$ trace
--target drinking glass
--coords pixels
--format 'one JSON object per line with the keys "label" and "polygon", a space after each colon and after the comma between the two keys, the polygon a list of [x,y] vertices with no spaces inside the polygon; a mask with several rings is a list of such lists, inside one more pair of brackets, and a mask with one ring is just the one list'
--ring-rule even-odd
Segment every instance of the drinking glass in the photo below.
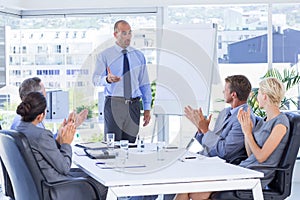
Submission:
{"label": "drinking glass", "polygon": [[128,159],[128,155],[129,141],[127,140],[120,140],[120,146],[121,150],[123,150],[124,151],[126,155],[126,159]]}
{"label": "drinking glass", "polygon": [[107,132],[106,137],[107,146],[109,150],[113,150],[114,148],[115,134],[113,133],[108,133]]}
{"label": "drinking glass", "polygon": [[159,161],[163,161],[164,160],[163,156],[165,147],[165,142],[163,141],[158,141],[157,144],[157,160]]}

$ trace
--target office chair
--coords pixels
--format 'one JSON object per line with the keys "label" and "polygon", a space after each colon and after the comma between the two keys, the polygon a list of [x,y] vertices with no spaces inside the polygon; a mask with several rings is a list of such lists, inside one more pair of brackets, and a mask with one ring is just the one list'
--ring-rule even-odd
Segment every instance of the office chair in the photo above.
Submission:
{"label": "office chair", "polygon": [[[14,199],[13,190],[11,186],[11,182],[5,167],[3,163],[1,158],[0,157],[0,162],[2,173],[2,178],[1,176],[2,180],[1,179],[2,183],[2,192],[3,192],[5,196],[10,197],[12,199]],[[0,126],[0,130],[2,130],[1,124]]]}
{"label": "office chair", "polygon": [[[300,142],[300,115],[292,112],[288,112],[284,114],[286,114],[289,120],[290,124],[290,133],[288,141],[279,164],[277,168],[271,167],[276,170],[275,172],[275,176],[271,183],[268,186],[270,187],[267,189],[263,189],[263,195],[265,200],[283,200],[291,195],[292,179],[293,171],[299,148]],[[239,199],[244,200],[249,199],[253,199],[252,192],[251,190],[238,190],[236,191],[228,191],[216,192],[212,194],[211,199],[214,200],[232,200]]]}
{"label": "office chair", "polygon": [[66,188],[74,190],[77,195],[78,192],[78,199],[87,199],[80,197],[82,190],[82,187],[90,187],[95,193],[96,198],[100,200],[100,194],[96,188],[96,186],[86,178],[70,178],[66,180],[59,181],[52,183],[46,181],[40,169],[31,149],[27,139],[25,135],[21,133],[11,130],[0,130],[0,155],[4,166],[10,178],[12,186],[14,193],[15,200],[49,200],[53,199],[50,192],[54,189],[60,189],[64,190]]}

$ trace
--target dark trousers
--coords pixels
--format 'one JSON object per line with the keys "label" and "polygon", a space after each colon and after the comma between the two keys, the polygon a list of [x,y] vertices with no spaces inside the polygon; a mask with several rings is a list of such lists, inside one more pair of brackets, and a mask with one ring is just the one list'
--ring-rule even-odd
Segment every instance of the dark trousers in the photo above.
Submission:
{"label": "dark trousers", "polygon": [[130,143],[134,143],[136,139],[136,135],[137,135],[139,131],[140,117],[140,103],[138,98],[129,103],[124,101],[126,99],[119,97],[106,97],[105,101],[104,112],[104,134],[111,133],[115,133],[115,141],[124,140],[129,140]]}

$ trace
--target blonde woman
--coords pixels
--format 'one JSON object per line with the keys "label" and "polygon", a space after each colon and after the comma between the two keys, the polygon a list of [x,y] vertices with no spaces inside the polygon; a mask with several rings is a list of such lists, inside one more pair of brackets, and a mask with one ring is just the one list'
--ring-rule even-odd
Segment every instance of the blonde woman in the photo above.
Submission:
{"label": "blonde woman", "polygon": [[[279,106],[281,101],[284,96],[285,90],[282,82],[275,78],[266,78],[259,83],[259,89],[257,98],[260,108],[263,108],[266,112],[266,116],[256,123],[255,128],[250,118],[250,108],[246,111],[240,109],[238,113],[238,119],[241,125],[245,140],[245,145],[248,156],[248,158],[240,163],[240,166],[247,168],[253,168],[263,166],[272,166],[276,167],[278,165],[287,141],[289,132],[289,121],[285,114],[280,112]],[[177,194],[174,200],[190,200],[188,199],[196,200],[209,199],[212,192],[203,192],[201,193],[195,193]],[[276,172],[272,169],[260,169],[256,168],[256,170],[263,172],[264,176],[261,180],[262,187],[266,188],[273,178]]]}

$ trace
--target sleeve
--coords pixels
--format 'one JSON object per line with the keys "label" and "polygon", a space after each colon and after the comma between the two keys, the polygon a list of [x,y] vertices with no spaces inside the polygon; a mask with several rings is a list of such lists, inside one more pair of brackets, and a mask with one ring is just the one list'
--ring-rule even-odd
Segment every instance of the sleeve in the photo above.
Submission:
{"label": "sleeve", "polygon": [[96,58],[95,70],[94,70],[93,74],[93,78],[92,78],[94,86],[104,86],[108,84],[109,84],[106,80],[107,75],[106,64],[104,57],[102,53],[100,53]]}
{"label": "sleeve", "polygon": [[202,144],[202,142],[203,134],[200,132],[196,132],[195,136],[194,136],[197,141],[201,144]]}
{"label": "sleeve", "polygon": [[146,65],[146,61],[144,56],[141,52],[141,54],[139,57],[141,61],[141,68],[139,78],[139,87],[142,94],[142,96],[143,106],[144,110],[151,110],[151,106],[152,96],[151,87],[149,79],[147,67]]}
{"label": "sleeve", "polygon": [[62,174],[63,174],[67,175],[69,172],[71,167],[72,161],[72,149],[70,145],[68,144],[61,144],[59,147],[56,143],[51,132],[49,130],[49,132],[45,134],[41,134],[41,136],[38,143],[39,147],[39,151],[47,162],[57,171]]}
{"label": "sleeve", "polygon": [[230,126],[225,128],[220,135],[216,143],[209,153],[210,156],[218,156],[221,158],[226,159],[230,158],[237,153],[241,151],[244,147],[244,136],[242,132],[240,124],[236,118]]}
{"label": "sleeve", "polygon": [[12,130],[16,130],[18,125],[19,125],[21,120],[21,116],[20,115],[16,115],[14,118],[10,128]]}

